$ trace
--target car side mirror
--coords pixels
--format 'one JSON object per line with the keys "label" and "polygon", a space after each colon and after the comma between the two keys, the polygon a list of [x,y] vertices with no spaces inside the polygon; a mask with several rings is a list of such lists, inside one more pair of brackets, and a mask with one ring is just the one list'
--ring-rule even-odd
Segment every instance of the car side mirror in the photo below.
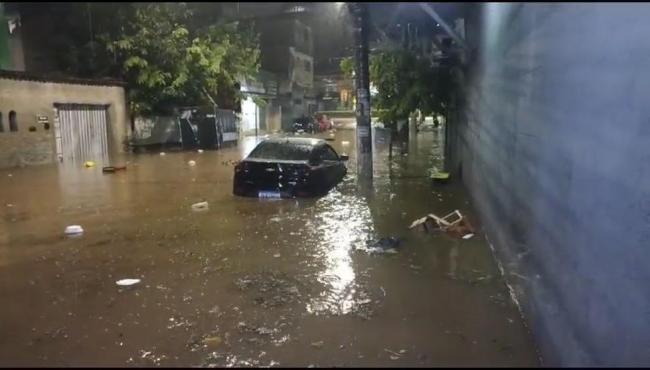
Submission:
{"label": "car side mirror", "polygon": [[341,161],[347,161],[349,158],[350,157],[346,154],[341,154],[339,157]]}

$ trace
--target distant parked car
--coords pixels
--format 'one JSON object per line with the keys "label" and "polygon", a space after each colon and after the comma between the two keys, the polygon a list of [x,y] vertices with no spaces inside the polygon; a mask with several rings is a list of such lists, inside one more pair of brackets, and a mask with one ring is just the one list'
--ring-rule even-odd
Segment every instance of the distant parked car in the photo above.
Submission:
{"label": "distant parked car", "polygon": [[313,118],[305,116],[293,119],[292,130],[294,132],[300,132],[313,133],[317,131],[317,126]]}
{"label": "distant parked car", "polygon": [[323,140],[306,138],[271,138],[263,141],[242,161],[235,168],[233,191],[234,195],[268,198],[282,198],[305,197],[324,195],[341,181],[348,172],[344,162],[348,159],[348,155],[338,155],[334,149]]}

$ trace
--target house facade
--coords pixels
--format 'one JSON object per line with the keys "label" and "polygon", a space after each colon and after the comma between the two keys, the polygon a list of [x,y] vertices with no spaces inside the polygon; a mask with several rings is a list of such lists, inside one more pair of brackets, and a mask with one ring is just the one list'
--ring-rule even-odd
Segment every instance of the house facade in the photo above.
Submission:
{"label": "house facade", "polygon": [[108,163],[125,149],[125,143],[129,135],[129,127],[124,85],[118,81],[54,77],[50,74],[30,70],[25,56],[29,48],[24,48],[25,30],[22,25],[33,20],[23,18],[16,10],[7,11],[6,4],[0,3],[0,168],[66,162],[77,162],[92,161]]}

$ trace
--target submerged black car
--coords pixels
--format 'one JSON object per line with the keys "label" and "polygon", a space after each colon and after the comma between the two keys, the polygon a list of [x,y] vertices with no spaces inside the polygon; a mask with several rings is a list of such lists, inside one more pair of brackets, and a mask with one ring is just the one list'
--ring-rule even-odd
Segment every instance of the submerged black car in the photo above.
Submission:
{"label": "submerged black car", "polygon": [[275,138],[263,141],[242,161],[235,168],[233,191],[235,195],[269,198],[284,198],[316,196],[325,194],[340,182],[347,172],[344,162],[348,159],[346,155],[339,156],[334,149],[323,140],[319,139],[299,138]]}

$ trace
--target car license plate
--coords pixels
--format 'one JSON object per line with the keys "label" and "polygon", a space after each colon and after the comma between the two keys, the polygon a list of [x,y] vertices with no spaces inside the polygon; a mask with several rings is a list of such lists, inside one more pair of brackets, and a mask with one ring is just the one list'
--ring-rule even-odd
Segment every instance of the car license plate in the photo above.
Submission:
{"label": "car license plate", "polygon": [[277,191],[259,191],[258,193],[258,197],[261,198],[281,198],[281,193]]}

